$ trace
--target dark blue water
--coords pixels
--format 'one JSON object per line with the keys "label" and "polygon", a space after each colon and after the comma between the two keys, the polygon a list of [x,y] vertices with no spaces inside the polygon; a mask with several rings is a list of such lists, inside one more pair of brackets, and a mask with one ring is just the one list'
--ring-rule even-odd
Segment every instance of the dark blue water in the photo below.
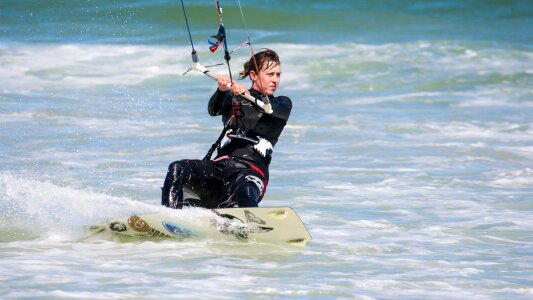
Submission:
{"label": "dark blue water", "polygon": [[[329,1],[256,1],[242,1],[242,6],[251,37],[256,42],[276,42],[317,44],[346,42],[371,43],[403,42],[417,40],[471,40],[524,45],[530,45],[533,40],[530,29],[533,18],[533,5],[527,1]],[[0,40],[5,41],[60,43],[74,43],[155,44],[178,45],[187,44],[187,34],[180,1],[12,1],[6,0],[0,3]],[[191,27],[195,40],[205,42],[209,36],[215,34],[218,26],[213,1],[185,1]],[[247,35],[236,1],[221,1],[224,10],[224,20],[228,30],[228,38],[237,46]]]}

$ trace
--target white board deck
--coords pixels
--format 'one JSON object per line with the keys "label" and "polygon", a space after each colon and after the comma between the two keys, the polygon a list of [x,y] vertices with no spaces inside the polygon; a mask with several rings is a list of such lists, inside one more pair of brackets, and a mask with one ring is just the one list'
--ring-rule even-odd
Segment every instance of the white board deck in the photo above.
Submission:
{"label": "white board deck", "polygon": [[197,235],[201,232],[209,231],[211,233],[230,235],[240,240],[248,240],[271,243],[284,243],[303,246],[312,239],[305,226],[296,213],[290,207],[261,207],[259,208],[235,208],[217,209],[211,210],[215,212],[207,221],[210,225],[199,228],[181,220],[176,215],[156,213],[157,214],[135,215],[103,222],[89,227],[92,233],[106,232],[122,236],[137,238],[176,238],[181,239]]}

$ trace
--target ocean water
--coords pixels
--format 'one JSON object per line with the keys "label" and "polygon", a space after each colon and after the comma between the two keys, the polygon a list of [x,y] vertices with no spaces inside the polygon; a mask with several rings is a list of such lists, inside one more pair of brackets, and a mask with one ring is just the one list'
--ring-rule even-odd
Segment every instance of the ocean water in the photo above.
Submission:
{"label": "ocean water", "polygon": [[[220,238],[152,241],[120,241],[107,238],[89,238],[85,225],[130,214],[169,211],[160,206],[160,189],[169,163],[180,158],[202,158],[221,131],[221,121],[206,114],[207,100],[216,87],[210,79],[198,73],[181,74],[190,67],[190,45],[179,1],[11,1],[0,1],[0,299],[206,299],[531,299],[533,295],[533,83],[533,5],[527,1],[255,1],[240,0],[247,23],[245,27],[236,1],[221,1],[230,48],[236,47],[250,35],[255,49],[273,48],[281,55],[283,75],[278,94],[292,97],[294,108],[288,124],[275,149],[268,192],[261,206],[291,206],[300,215],[314,239],[304,248]],[[218,24],[212,1],[185,1],[194,41],[204,66],[222,62],[222,54],[207,51],[207,37],[216,33]],[[250,52],[244,47],[233,54],[231,65],[235,75]],[[199,208],[171,212],[190,221],[208,214]],[[227,74],[223,66],[211,69],[216,73]]]}

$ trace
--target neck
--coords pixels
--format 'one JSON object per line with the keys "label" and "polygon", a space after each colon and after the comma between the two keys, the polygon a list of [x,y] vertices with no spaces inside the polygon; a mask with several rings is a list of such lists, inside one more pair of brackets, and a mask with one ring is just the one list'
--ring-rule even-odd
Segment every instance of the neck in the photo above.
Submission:
{"label": "neck", "polygon": [[270,95],[260,92],[260,90],[256,88],[253,85],[250,89],[251,92],[255,92],[257,94],[263,96],[261,95],[265,95],[269,97],[275,97],[272,95]]}
{"label": "neck", "polygon": [[253,86],[251,89],[250,87],[250,91],[253,95],[254,93],[258,95],[258,96],[262,96],[265,95],[269,97],[273,97],[273,95],[268,95],[261,93],[257,88],[256,90]]}

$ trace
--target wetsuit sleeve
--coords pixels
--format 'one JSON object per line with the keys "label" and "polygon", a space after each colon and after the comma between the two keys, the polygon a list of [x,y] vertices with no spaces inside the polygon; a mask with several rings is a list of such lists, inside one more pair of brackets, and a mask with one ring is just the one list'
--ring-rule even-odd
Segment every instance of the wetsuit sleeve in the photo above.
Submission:
{"label": "wetsuit sleeve", "polygon": [[288,121],[292,108],[292,102],[289,97],[284,96],[280,96],[275,98],[271,101],[271,103],[273,111],[272,116],[285,121]]}
{"label": "wetsuit sleeve", "polygon": [[[208,104],[208,112],[211,116],[215,116],[223,114],[227,112],[231,107],[231,96],[228,96],[230,92],[225,92],[219,91],[217,88],[217,90],[211,97]],[[229,97],[229,101],[228,103],[228,99]]]}

